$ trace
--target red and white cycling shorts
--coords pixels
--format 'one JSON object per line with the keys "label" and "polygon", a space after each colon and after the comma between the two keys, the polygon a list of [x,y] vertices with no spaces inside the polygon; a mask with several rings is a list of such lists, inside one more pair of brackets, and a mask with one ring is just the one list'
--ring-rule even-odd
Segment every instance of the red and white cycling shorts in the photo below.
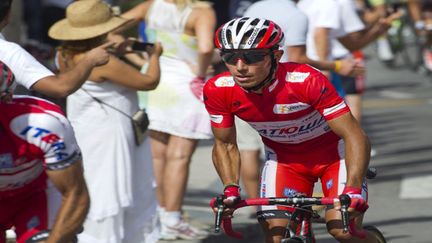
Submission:
{"label": "red and white cycling shorts", "polygon": [[[332,156],[334,161],[329,161],[329,158],[320,158],[320,161],[308,163],[301,162],[280,163],[273,160],[267,160],[262,170],[261,179],[260,197],[264,198],[271,197],[291,197],[301,195],[309,197],[313,194],[314,184],[320,179],[322,186],[322,190],[325,197],[336,197],[341,194],[345,186],[346,180],[346,172],[345,161],[343,157],[343,152],[339,152],[340,155],[338,159],[334,160],[335,156]],[[281,206],[263,206],[257,211],[272,211],[277,210],[292,211],[292,208]],[[365,181],[362,188],[363,199],[367,200],[367,185]],[[338,150],[343,151],[343,143],[339,143]]]}
{"label": "red and white cycling shorts", "polygon": [[36,233],[40,231],[50,229],[53,223],[61,202],[61,194],[50,184],[48,190],[37,190],[30,194],[22,195],[8,198],[0,199],[0,243],[5,243],[5,231],[13,227],[17,236],[17,243],[23,243]]}

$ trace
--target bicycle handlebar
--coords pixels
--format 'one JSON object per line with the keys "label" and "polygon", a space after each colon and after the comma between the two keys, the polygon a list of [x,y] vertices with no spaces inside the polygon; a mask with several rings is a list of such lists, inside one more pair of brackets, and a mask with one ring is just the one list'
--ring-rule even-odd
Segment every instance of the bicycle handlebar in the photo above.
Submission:
{"label": "bicycle handlebar", "polygon": [[[348,208],[351,202],[351,198],[347,195],[341,195],[337,198],[325,197],[320,198],[318,197],[302,197],[280,198],[258,198],[242,200],[228,208],[235,210],[239,208],[251,206],[279,205],[301,207],[301,206],[324,205],[332,205],[338,201],[341,203],[341,210],[343,229],[344,232],[348,232],[352,235],[361,238],[365,238],[366,234],[365,230],[359,230],[355,227],[354,220],[349,221]],[[230,218],[222,218],[223,210],[228,207],[223,202],[223,196],[219,196],[212,199],[209,205],[213,208],[217,208],[215,219],[215,234],[220,232],[221,225],[227,235],[235,238],[242,239],[242,235],[238,232],[234,231],[232,227],[232,222]]]}

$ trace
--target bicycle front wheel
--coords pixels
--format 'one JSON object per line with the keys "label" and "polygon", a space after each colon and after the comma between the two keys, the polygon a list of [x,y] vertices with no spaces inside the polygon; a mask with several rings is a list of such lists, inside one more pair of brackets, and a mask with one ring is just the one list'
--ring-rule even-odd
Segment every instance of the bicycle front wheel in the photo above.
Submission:
{"label": "bicycle front wheel", "polygon": [[292,238],[286,239],[282,239],[281,243],[304,243],[304,241],[296,237]]}

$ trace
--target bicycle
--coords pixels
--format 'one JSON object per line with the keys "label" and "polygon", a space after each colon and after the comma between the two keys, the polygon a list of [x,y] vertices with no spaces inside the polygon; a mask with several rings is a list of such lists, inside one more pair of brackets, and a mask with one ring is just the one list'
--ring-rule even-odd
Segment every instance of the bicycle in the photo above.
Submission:
{"label": "bicycle", "polygon": [[[352,235],[363,239],[368,235],[365,229],[358,230],[355,226],[354,220],[349,220],[348,209],[352,199],[347,195],[343,194],[336,198],[328,197],[308,197],[298,196],[289,198],[285,197],[257,198],[241,200],[229,209],[236,210],[243,207],[252,206],[274,205],[285,206],[293,208],[294,210],[291,214],[290,220],[287,225],[284,237],[281,242],[284,243],[316,243],[315,237],[312,228],[312,222],[326,223],[316,211],[312,210],[312,206],[320,205],[333,206],[335,202],[339,202],[341,205],[341,211],[343,231],[344,233],[348,232]],[[226,235],[239,239],[242,239],[242,235],[238,232],[234,231],[232,227],[232,220],[229,218],[222,218],[223,211],[227,207],[223,202],[223,195],[214,198],[210,203],[211,208],[217,208],[217,212],[215,216],[214,231],[215,233],[219,233],[222,227]],[[368,179],[372,179],[376,177],[376,168],[369,168],[366,177]]]}
{"label": "bicycle", "polygon": [[412,22],[408,13],[407,7],[404,4],[401,3],[397,4],[393,4],[394,11],[402,11],[403,13],[401,18],[393,22],[391,27],[388,31],[387,37],[392,51],[395,57],[391,60],[384,61],[385,65],[389,67],[394,68],[398,66],[398,59],[401,58],[404,66],[408,67],[411,71],[417,71],[421,66],[423,62],[422,53],[424,46],[422,39],[418,36],[415,28]]}

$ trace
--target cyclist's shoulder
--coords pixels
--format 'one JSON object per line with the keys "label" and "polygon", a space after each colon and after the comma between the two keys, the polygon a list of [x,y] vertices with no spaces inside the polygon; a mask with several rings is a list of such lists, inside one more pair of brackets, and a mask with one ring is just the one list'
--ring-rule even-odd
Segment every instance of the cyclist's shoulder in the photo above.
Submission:
{"label": "cyclist's shoulder", "polygon": [[53,114],[36,105],[23,102],[13,102],[8,104],[1,104],[0,107],[2,111],[2,116],[1,120],[2,126],[5,130],[18,140],[16,141],[25,142],[35,145],[41,144],[44,139],[60,138],[65,136],[68,132],[69,127],[64,124],[60,119]]}
{"label": "cyclist's shoulder", "polygon": [[48,100],[41,98],[33,96],[23,95],[14,95],[13,99],[13,103],[17,104],[26,105],[30,105],[35,106],[38,108],[36,109],[41,109],[49,113],[57,113],[62,116],[65,116],[65,114],[61,107],[54,103]]}

